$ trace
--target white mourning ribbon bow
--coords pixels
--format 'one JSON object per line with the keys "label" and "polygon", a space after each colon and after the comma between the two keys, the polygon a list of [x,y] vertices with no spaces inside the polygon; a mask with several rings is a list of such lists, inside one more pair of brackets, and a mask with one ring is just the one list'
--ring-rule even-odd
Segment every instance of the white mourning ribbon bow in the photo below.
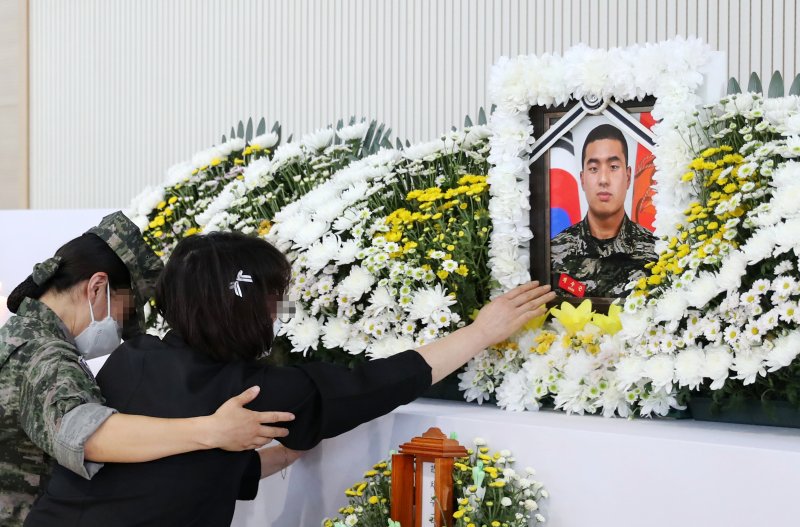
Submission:
{"label": "white mourning ribbon bow", "polygon": [[238,297],[243,297],[241,288],[239,283],[253,283],[252,276],[244,274],[242,270],[239,270],[235,280],[229,284],[229,288],[233,290]]}

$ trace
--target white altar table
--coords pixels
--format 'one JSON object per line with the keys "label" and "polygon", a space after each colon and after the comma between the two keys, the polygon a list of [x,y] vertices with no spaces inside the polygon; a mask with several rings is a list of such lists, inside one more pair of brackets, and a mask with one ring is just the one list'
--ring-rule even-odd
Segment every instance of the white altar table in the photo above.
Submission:
{"label": "white altar table", "polygon": [[796,497],[800,482],[800,430],[667,419],[611,419],[595,416],[571,416],[551,411],[512,413],[488,406],[423,399],[320,445],[289,469],[284,480],[279,474],[263,480],[255,502],[238,502],[234,527],[279,527],[316,526],[346,503],[344,490],[362,478],[364,472],[398,445],[436,425],[445,433],[456,432],[461,443],[469,446],[476,435],[485,438],[492,449],[511,449],[518,469],[530,465],[537,470],[536,478],[544,483],[551,496],[540,505],[550,527],[619,526],[680,527],[800,526],[800,500]]}

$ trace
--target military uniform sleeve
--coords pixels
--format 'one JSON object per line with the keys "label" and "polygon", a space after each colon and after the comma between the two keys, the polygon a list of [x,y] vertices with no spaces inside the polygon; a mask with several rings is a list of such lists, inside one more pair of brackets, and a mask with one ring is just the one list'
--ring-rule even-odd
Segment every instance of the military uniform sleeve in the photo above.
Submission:
{"label": "military uniform sleeve", "polygon": [[98,387],[88,369],[80,360],[73,349],[67,345],[56,342],[48,344],[34,354],[22,379],[20,389],[20,425],[32,441],[66,468],[85,478],[89,479],[101,468],[102,464],[84,461],[84,443],[115,410],[102,406],[103,400]]}

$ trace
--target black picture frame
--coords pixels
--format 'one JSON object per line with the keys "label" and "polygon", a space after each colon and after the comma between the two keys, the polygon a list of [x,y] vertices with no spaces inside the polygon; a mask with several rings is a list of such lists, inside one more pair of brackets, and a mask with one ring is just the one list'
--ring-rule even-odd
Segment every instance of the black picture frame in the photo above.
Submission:
{"label": "black picture frame", "polygon": [[[657,99],[651,95],[638,100],[616,102],[607,107],[607,102],[593,98],[573,99],[564,104],[556,106],[532,106],[529,111],[529,119],[533,126],[535,143],[531,157],[529,185],[530,195],[530,226],[533,236],[530,246],[531,279],[550,284],[558,296],[547,306],[549,307],[566,302],[576,306],[588,298],[591,302],[595,311],[607,314],[610,305],[620,299],[616,297],[579,297],[558,295],[560,289],[554,284],[551,269],[551,250],[550,181],[549,150],[562,134],[555,133],[545,137],[552,124],[564,118],[575,119],[575,110],[579,114],[596,114],[613,111],[618,115],[620,110],[630,113],[652,111]],[[569,115],[572,110],[574,115]]]}

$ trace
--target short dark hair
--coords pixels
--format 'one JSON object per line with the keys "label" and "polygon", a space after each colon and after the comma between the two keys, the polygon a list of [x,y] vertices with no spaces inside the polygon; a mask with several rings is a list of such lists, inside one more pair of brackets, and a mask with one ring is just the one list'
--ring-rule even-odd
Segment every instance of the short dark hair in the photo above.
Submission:
{"label": "short dark hair", "polygon": [[124,288],[131,289],[131,281],[130,274],[126,266],[109,245],[98,236],[91,233],[86,233],[71,240],[58,249],[54,255],[61,257],[61,263],[53,276],[46,282],[42,284],[37,284],[30,275],[12,291],[7,300],[7,305],[10,312],[16,313],[25,297],[37,299],[50,290],[57,292],[66,291],[82,281],[90,279],[95,273],[104,272],[108,275],[110,287],[115,290]]}
{"label": "short dark hair", "polygon": [[[263,239],[238,233],[215,232],[185,238],[178,243],[171,255],[156,285],[155,299],[157,308],[172,329],[176,331],[190,347],[219,361],[251,360],[259,357],[272,346],[273,338],[273,315],[276,311],[277,300],[285,293],[291,278],[291,266],[284,254]],[[238,281],[240,296],[231,288],[240,273],[249,276],[252,281]]]}
{"label": "short dark hair", "polygon": [[608,139],[620,141],[624,156],[624,160],[626,167],[628,164],[628,146],[624,134],[615,126],[606,123],[598,126],[591,131],[587,136],[582,147],[581,163],[581,167],[584,167],[587,147],[590,143],[600,140]]}

